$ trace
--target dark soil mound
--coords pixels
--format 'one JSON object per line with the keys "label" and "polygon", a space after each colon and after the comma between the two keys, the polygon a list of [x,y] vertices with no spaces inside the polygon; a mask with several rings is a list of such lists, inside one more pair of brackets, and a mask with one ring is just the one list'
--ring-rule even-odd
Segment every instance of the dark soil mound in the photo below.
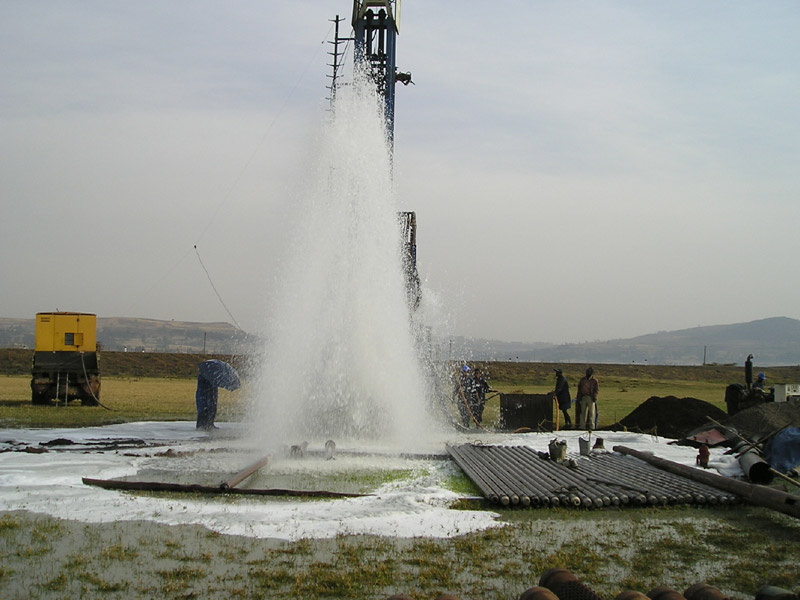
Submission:
{"label": "dark soil mound", "polygon": [[675,439],[680,439],[688,432],[708,422],[710,418],[721,421],[727,417],[726,413],[717,407],[705,401],[693,398],[678,398],[673,396],[661,397],[654,396],[645,401],[627,416],[617,423],[604,429],[613,430],[625,429],[631,431],[650,433],[664,437]]}
{"label": "dark soil mound", "polygon": [[800,404],[793,402],[767,402],[749,408],[724,419],[717,419],[727,427],[734,429],[738,434],[749,440],[757,440],[763,435],[777,431],[785,427],[800,427]]}

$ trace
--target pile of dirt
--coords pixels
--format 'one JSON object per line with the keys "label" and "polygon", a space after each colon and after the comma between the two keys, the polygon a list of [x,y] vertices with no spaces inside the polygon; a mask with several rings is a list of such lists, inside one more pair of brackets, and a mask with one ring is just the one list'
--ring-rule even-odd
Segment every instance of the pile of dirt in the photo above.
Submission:
{"label": "pile of dirt", "polygon": [[678,398],[673,396],[661,397],[652,396],[620,421],[604,429],[617,431],[623,429],[631,431],[648,433],[674,439],[680,439],[688,432],[708,423],[710,418],[721,421],[727,417],[726,413],[717,407],[705,401],[693,398]]}
{"label": "pile of dirt", "polygon": [[761,436],[778,431],[786,427],[800,427],[800,404],[793,402],[767,402],[749,408],[724,419],[717,419],[725,426],[733,429],[741,436],[749,440],[758,440]]}

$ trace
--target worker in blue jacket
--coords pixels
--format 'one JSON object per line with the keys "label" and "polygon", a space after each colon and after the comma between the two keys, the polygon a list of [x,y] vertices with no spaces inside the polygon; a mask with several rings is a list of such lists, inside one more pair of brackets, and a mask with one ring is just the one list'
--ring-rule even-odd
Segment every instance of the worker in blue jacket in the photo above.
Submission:
{"label": "worker in blue jacket", "polygon": [[218,393],[218,387],[212,383],[202,375],[198,375],[196,395],[197,417],[196,428],[206,430],[216,429],[214,422],[217,413]]}

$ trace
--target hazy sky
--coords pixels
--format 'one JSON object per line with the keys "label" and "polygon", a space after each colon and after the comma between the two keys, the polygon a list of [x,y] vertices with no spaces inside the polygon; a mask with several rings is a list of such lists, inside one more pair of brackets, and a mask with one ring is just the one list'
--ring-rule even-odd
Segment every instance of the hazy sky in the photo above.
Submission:
{"label": "hazy sky", "polygon": [[[580,342],[779,316],[800,318],[800,35],[800,3],[794,1],[547,2],[536,0],[438,2],[403,0],[398,43],[398,68],[412,72],[415,85],[397,89],[395,176],[400,209],[417,211],[419,268],[430,299],[448,314],[454,334],[518,341]],[[250,331],[261,328],[295,190],[307,172],[320,123],[326,118],[331,20],[338,12],[349,29],[350,0],[191,1],[141,2],[5,0],[0,21],[0,282],[0,316],[32,318],[36,311],[73,310],[116,316],[202,321],[230,321],[192,248],[195,243],[216,287],[239,324]]]}

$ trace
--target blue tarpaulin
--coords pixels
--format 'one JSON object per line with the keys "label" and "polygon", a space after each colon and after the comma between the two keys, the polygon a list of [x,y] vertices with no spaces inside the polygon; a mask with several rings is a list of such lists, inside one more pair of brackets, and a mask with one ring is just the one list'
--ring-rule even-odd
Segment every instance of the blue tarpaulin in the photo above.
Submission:
{"label": "blue tarpaulin", "polygon": [[782,473],[786,473],[800,464],[800,428],[796,427],[788,427],[779,432],[766,443],[764,450],[764,458],[771,467]]}

